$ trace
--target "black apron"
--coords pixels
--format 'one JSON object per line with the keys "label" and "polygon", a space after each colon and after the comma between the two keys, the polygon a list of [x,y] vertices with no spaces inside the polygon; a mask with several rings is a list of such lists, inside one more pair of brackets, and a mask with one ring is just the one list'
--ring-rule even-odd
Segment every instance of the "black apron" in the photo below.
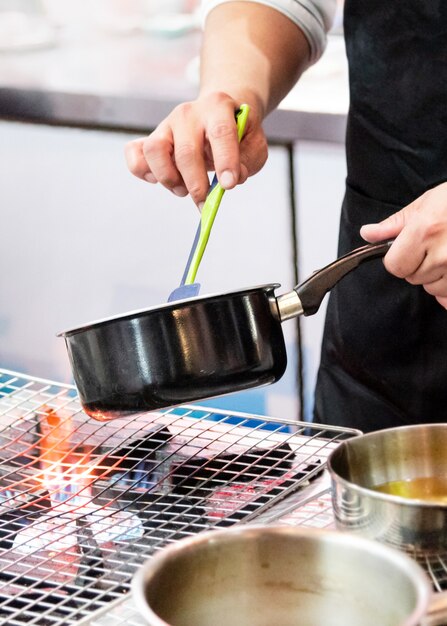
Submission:
{"label": "black apron", "polygon": [[[360,225],[380,221],[419,196],[426,190],[447,180],[447,0],[345,0],[345,36],[349,62],[351,99],[347,133],[347,189],[342,209],[339,242],[340,255],[364,243],[359,234]],[[421,422],[447,422],[447,311],[419,286],[413,286],[388,274],[380,261],[371,261],[348,275],[332,292],[329,300],[315,400],[315,421],[359,428],[364,431]]]}

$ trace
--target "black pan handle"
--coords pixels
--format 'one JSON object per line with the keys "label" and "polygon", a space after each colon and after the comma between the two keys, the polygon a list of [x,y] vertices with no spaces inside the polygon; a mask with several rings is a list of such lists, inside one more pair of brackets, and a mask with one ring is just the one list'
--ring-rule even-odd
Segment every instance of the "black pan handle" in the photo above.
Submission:
{"label": "black pan handle", "polygon": [[366,261],[379,257],[383,257],[391,247],[392,241],[386,241],[379,243],[369,244],[346,254],[317,272],[295,288],[303,308],[303,315],[312,315],[318,311],[325,295],[347,274]]}
{"label": "black pan handle", "polygon": [[364,262],[376,258],[385,256],[393,242],[392,240],[374,244],[369,244],[354,250],[343,256],[316,272],[310,277],[294,289],[300,300],[302,309],[302,314],[306,316],[315,314],[318,310],[326,293],[330,291],[341,279]]}

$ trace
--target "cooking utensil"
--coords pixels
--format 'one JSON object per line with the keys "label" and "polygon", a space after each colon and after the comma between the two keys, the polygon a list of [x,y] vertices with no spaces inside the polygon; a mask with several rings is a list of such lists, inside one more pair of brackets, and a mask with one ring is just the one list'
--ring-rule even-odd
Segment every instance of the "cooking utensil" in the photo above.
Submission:
{"label": "cooking utensil", "polygon": [[279,285],[269,284],[228,293],[212,295],[166,304],[160,307],[138,311],[96,322],[61,333],[65,340],[73,373],[83,408],[92,417],[105,420],[189,402],[272,383],[280,379],[286,369],[287,359],[281,322],[299,315],[311,315],[316,313],[326,293],[344,276],[364,262],[385,255],[392,242],[385,242],[359,248],[340,258],[314,274],[290,292],[276,297],[274,291]]}
{"label": "cooking utensil", "polygon": [[[250,526],[222,531],[214,531],[181,541],[164,549],[144,564],[133,578],[132,589],[135,603],[150,626],[262,626],[273,624],[319,626],[326,624],[334,626],[413,626],[437,622],[423,622],[423,616],[428,613],[432,595],[428,579],[421,568],[406,555],[375,542],[337,532],[287,527]],[[444,620],[447,612],[444,604]]]}
{"label": "cooking utensil", "polygon": [[447,424],[422,424],[378,431],[344,442],[328,457],[328,468],[331,475],[333,507],[337,525],[342,530],[346,530],[387,543],[419,559],[424,563],[428,560],[447,559],[447,505],[437,504],[429,500],[404,497],[376,491],[377,487],[391,481],[410,481],[415,479],[447,476]]}
{"label": "cooking utensil", "polygon": [[[201,260],[203,256],[220,203],[225,191],[219,183],[215,174],[204,205],[201,212],[201,217],[192,246],[182,278],[179,286],[168,296],[168,302],[194,297],[198,295],[200,290],[200,284],[194,282]],[[237,131],[239,143],[241,141],[244,133],[249,111],[249,106],[244,103],[236,113]]]}

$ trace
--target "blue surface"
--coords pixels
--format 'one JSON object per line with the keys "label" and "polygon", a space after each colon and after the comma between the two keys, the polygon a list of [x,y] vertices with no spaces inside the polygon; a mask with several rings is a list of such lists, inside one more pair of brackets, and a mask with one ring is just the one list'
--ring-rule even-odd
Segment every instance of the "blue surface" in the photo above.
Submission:
{"label": "blue surface", "polygon": [[245,417],[231,414],[219,413],[214,413],[206,411],[199,407],[195,410],[188,409],[183,407],[175,407],[168,413],[180,416],[186,415],[191,418],[204,419],[217,422],[222,422],[234,425],[240,425],[249,428],[253,428],[277,432],[290,432],[290,427],[284,424],[267,422],[258,417]]}
{"label": "blue surface", "polygon": [[[266,392],[261,388],[248,391],[235,393],[220,398],[208,399],[189,406],[197,405],[197,411],[180,407],[174,408],[166,411],[177,415],[188,415],[188,417],[226,423],[234,425],[242,425],[248,428],[256,428],[270,431],[285,432],[290,432],[290,426],[279,423],[266,423],[261,417],[266,414]],[[8,382],[12,380],[10,375],[0,373],[0,397],[14,393],[19,388],[27,384],[27,380],[18,378],[8,386]],[[61,389],[56,386],[47,388],[45,392],[57,394]],[[67,395],[74,398],[78,395],[75,389],[67,389]],[[203,405],[208,409],[217,409],[223,413],[215,413],[203,410]],[[231,414],[234,412],[247,414],[248,417]],[[22,375],[26,377],[27,373]],[[258,417],[249,417],[253,415]]]}

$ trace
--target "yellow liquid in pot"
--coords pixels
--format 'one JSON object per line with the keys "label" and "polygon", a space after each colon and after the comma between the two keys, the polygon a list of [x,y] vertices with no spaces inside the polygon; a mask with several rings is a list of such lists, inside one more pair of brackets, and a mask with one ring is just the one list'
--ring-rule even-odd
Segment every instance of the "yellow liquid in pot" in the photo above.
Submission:
{"label": "yellow liquid in pot", "polygon": [[416,478],[407,480],[391,481],[374,487],[374,490],[384,493],[398,496],[406,498],[426,501],[435,504],[447,505],[447,477],[433,477]]}

